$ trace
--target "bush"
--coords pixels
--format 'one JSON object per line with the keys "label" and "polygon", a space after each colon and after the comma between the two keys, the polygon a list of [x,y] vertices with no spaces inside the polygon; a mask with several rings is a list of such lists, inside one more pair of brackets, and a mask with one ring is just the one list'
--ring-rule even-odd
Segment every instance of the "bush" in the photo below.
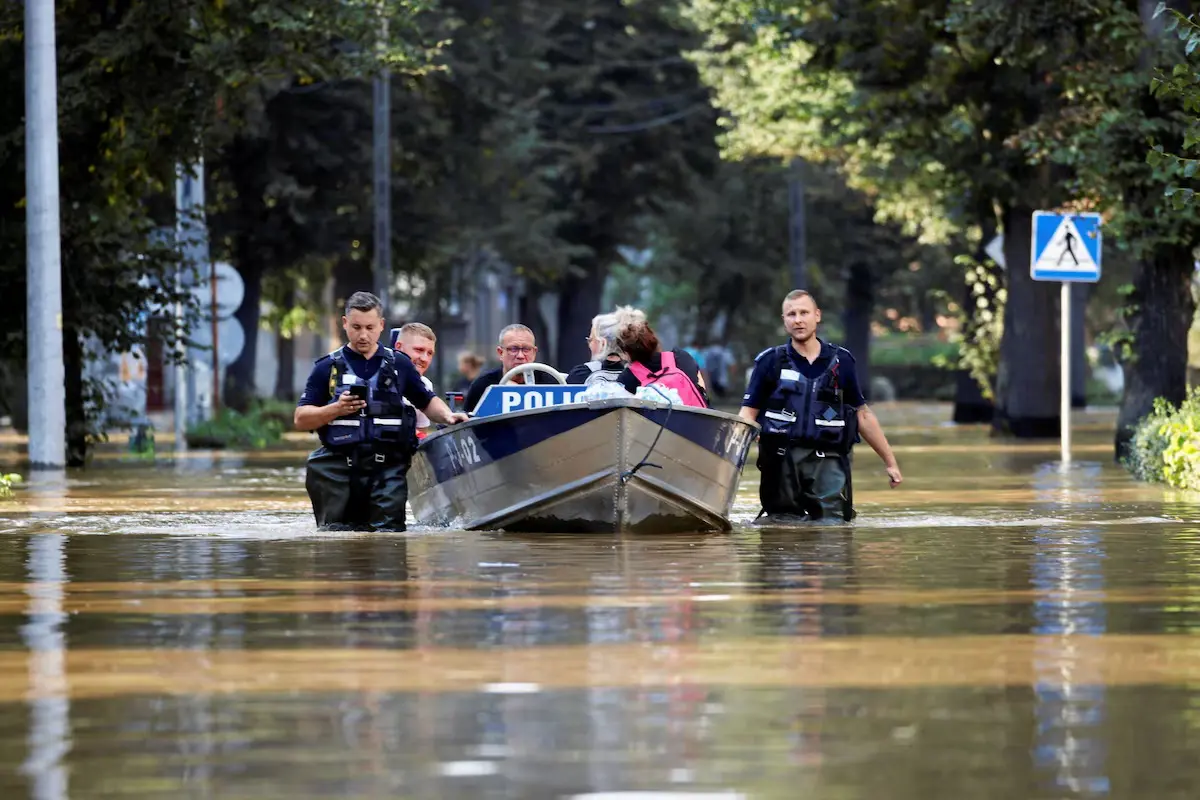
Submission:
{"label": "bush", "polygon": [[1125,466],[1136,477],[1145,481],[1162,482],[1176,488],[1200,491],[1200,388],[1193,388],[1178,409],[1163,398],[1156,399],[1153,411],[1138,423],[1130,447],[1130,454],[1124,461]]}
{"label": "bush", "polygon": [[871,342],[870,359],[871,366],[928,366],[937,364],[940,360],[953,358],[958,353],[958,345],[952,342],[943,341],[931,336],[895,335],[876,336]]}
{"label": "bush", "polygon": [[188,429],[186,435],[188,447],[219,449],[229,447],[237,449],[260,449],[281,440],[285,427],[276,414],[255,407],[245,415],[230,409],[222,409],[214,419],[200,423]]}
{"label": "bush", "polygon": [[0,474],[0,499],[9,499],[13,497],[12,487],[22,482],[22,477],[18,474]]}
{"label": "bush", "polygon": [[270,398],[258,398],[252,402],[251,413],[259,415],[262,419],[277,421],[280,425],[282,430],[288,430],[292,425],[296,406],[294,402],[287,401]]}

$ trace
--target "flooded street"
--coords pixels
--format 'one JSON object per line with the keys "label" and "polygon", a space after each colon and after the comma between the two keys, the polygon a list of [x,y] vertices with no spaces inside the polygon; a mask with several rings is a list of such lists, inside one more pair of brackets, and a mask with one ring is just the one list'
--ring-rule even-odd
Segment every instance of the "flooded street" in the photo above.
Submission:
{"label": "flooded street", "polygon": [[[1200,773],[1200,592],[1200,498],[1133,482],[1110,458],[1114,413],[1096,410],[1077,418],[1074,464],[1061,468],[1057,441],[1014,444],[943,424],[947,407],[878,408],[905,475],[903,487],[890,492],[881,464],[864,445],[855,456],[856,524],[792,530],[754,528],[757,474],[745,471],[732,534],[652,537],[540,536],[419,529],[403,534],[317,534],[303,487],[304,441],[263,454],[173,454],[161,444],[157,462],[134,461],[113,443],[91,468],[56,482],[35,476],[0,516],[0,798],[567,798],[571,797],[928,798],[1194,797]],[[0,442],[0,468],[17,465],[21,456],[12,438]]]}

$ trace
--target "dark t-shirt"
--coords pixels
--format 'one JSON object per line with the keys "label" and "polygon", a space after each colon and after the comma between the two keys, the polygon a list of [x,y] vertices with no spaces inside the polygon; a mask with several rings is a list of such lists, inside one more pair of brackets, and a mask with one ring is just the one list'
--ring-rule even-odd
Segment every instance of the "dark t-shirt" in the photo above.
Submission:
{"label": "dark t-shirt", "polygon": [[[588,362],[576,366],[571,369],[567,375],[566,380],[567,384],[573,384],[580,385],[585,384],[588,378],[593,374]],[[624,368],[624,363],[619,359],[606,359],[601,366],[601,370],[605,370],[617,372]]]}
{"label": "dark t-shirt", "polygon": [[[395,369],[397,374],[397,384],[402,395],[418,409],[425,409],[435,395],[425,388],[420,375],[408,357],[402,353],[394,352]],[[316,362],[307,380],[305,389],[297,405],[326,405],[333,399],[330,395],[329,382],[334,358],[327,355]],[[384,356],[382,347],[369,359],[345,346],[340,350],[350,369],[361,379],[368,382],[381,368]],[[345,390],[338,387],[338,394]]]}
{"label": "dark t-shirt", "polygon": [[[673,349],[669,352],[674,354],[677,367],[695,384],[707,403],[707,393],[699,384],[699,367],[693,356],[681,349]],[[636,393],[637,388],[642,384],[627,366],[618,379],[622,386],[631,393]],[[655,353],[646,365],[652,373],[662,369],[661,353]]]}
{"label": "dark t-shirt", "polygon": [[[775,389],[780,367],[777,363],[777,349],[773,347],[762,352],[757,359],[743,398],[742,406],[761,409],[765,407]],[[838,373],[840,385],[843,391],[843,402],[847,405],[856,408],[867,405],[858,381],[854,356],[848,351],[840,348]],[[810,380],[818,377],[828,369],[831,357],[823,352],[815,361],[810,362],[789,345],[787,349],[788,361],[787,368],[794,369]]]}
{"label": "dark t-shirt", "polygon": [[[473,412],[488,387],[499,384],[500,380],[503,376],[505,371],[503,367],[500,367],[480,374],[471,384],[464,398],[463,409],[468,413]],[[549,385],[558,383],[553,377],[543,372],[534,372],[535,378],[535,384]]]}

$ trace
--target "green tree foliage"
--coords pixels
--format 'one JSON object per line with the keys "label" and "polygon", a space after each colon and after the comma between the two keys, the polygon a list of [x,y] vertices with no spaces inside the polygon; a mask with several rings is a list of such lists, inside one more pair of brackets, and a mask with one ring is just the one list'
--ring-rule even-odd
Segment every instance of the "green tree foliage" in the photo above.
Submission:
{"label": "green tree foliage", "polygon": [[[1179,347],[1193,310],[1186,287],[1197,230],[1191,213],[1172,213],[1162,200],[1162,184],[1197,168],[1167,155],[1196,144],[1195,117],[1200,100],[1192,100],[1191,119],[1183,114],[1196,79],[1183,64],[1159,77],[1157,97],[1147,90],[1154,65],[1193,56],[1200,30],[1176,16],[1183,52],[1173,57],[1162,52],[1164,27],[1153,23],[1153,4],[1142,0],[1035,2],[1028,0],[826,0],[799,5],[781,0],[694,0],[695,14],[709,35],[711,48],[700,56],[707,75],[740,123],[730,134],[733,149],[806,154],[840,163],[852,184],[880,193],[876,207],[932,236],[938,229],[924,221],[939,217],[983,244],[997,228],[1006,234],[1007,291],[997,390],[997,425],[1017,433],[1048,433],[1056,426],[1057,353],[1043,345],[1057,338],[1055,286],[1034,284],[1028,277],[1030,212],[1036,208],[1097,208],[1105,212],[1108,242],[1128,249],[1136,262],[1127,312],[1137,357],[1129,361],[1118,445],[1158,394],[1179,401],[1184,385],[1184,355]],[[1148,140],[1160,143],[1147,165],[1142,157]]]}
{"label": "green tree foliage", "polygon": [[12,473],[4,474],[0,473],[0,500],[8,500],[14,497],[13,487],[22,482],[22,477],[18,474]]}
{"label": "green tree foliage", "polygon": [[638,219],[658,213],[666,201],[687,197],[693,175],[712,175],[719,157],[715,141],[717,113],[694,65],[682,56],[700,41],[677,16],[673,5],[641,0],[626,3],[619,0],[545,0],[538,12],[556,21],[549,29],[540,59],[547,69],[538,106],[538,131],[550,154],[548,184],[554,188],[557,205],[568,213],[558,227],[558,236],[577,250],[568,267],[554,282],[536,281],[534,287],[557,292],[558,361],[566,364],[589,328],[591,317],[598,311],[609,264],[616,259],[619,245],[637,245]]}
{"label": "green tree foliage", "polygon": [[1150,142],[1175,152],[1194,139],[1195,114],[1186,112],[1185,97],[1152,85],[1160,64],[1171,73],[1191,45],[1181,46],[1166,28],[1166,20],[1155,18],[1150,0],[1126,0],[1076,12],[1076,18],[1091,31],[1074,69],[1061,71],[1065,102],[1023,138],[1031,161],[1069,169],[1068,186],[1073,196],[1105,214],[1105,242],[1127,251],[1134,264],[1119,316],[1130,347],[1124,360],[1125,384],[1116,439],[1118,456],[1125,453],[1136,422],[1151,411],[1157,396],[1179,404],[1186,391],[1187,352],[1178,342],[1186,341],[1196,308],[1190,289],[1196,243],[1200,240],[1200,210],[1187,205],[1175,208],[1163,189],[1186,175],[1187,166],[1146,150]]}
{"label": "green tree foliage", "polygon": [[1055,353],[1031,366],[1025,355],[1055,334],[1053,287],[1034,284],[1028,277],[1029,216],[1033,208],[1057,202],[1056,184],[1031,164],[1013,138],[1037,121],[1060,95],[1051,69],[1076,51],[1069,16],[1044,3],[999,1],[938,3],[871,0],[832,0],[812,3],[799,10],[786,3],[764,3],[755,19],[753,35],[762,41],[761,20],[766,19],[776,42],[786,43],[808,77],[794,101],[775,101],[773,114],[790,107],[818,115],[820,139],[850,174],[852,183],[873,188],[882,195],[878,207],[934,236],[939,228],[928,220],[941,217],[952,229],[1005,230],[1009,278],[1007,314],[997,395],[997,425],[1018,434],[1041,434],[1056,426]]}
{"label": "green tree foliage", "polygon": [[[219,132],[221,114],[236,121],[272,87],[371,73],[383,63],[398,67],[425,59],[420,39],[412,39],[412,21],[419,7],[409,0],[334,3],[243,0],[173,3],[162,0],[68,0],[57,4],[64,323],[71,460],[79,462],[84,454],[84,340],[106,349],[124,349],[144,339],[144,314],[175,300],[170,286],[178,261],[160,231],[173,225],[173,184],[177,163],[192,163]],[[0,120],[0,204],[11,213],[0,214],[0,278],[9,289],[0,301],[3,357],[19,361],[24,354],[24,190],[22,97],[24,78],[22,5],[9,2],[0,6]],[[388,40],[378,40],[380,13],[391,19]]]}
{"label": "green tree foliage", "polygon": [[[364,261],[371,232],[371,87],[363,81],[342,81],[303,86],[290,83],[260,92],[260,103],[247,107],[230,128],[231,137],[213,149],[210,171],[210,221],[214,256],[235,264],[246,286],[245,299],[235,315],[247,332],[258,331],[261,300],[268,300],[278,311],[273,323],[301,308],[295,287],[305,287],[309,305],[320,299],[325,277],[338,260]],[[224,404],[246,411],[253,396],[257,336],[248,335],[241,355],[228,367],[223,395]]]}
{"label": "green tree foliage", "polygon": [[[665,214],[648,220],[648,261],[623,266],[609,296],[614,303],[648,295],[647,311],[652,317],[673,316],[685,341],[676,344],[723,342],[736,348],[744,359],[780,337],[779,299],[791,288],[788,229],[790,209],[788,193],[792,170],[772,158],[724,160],[712,180],[698,180],[688,199],[668,204]],[[921,258],[919,245],[895,226],[875,222],[876,210],[865,195],[847,187],[839,172],[827,165],[803,165],[795,176],[805,185],[808,235],[808,286],[825,309],[827,328],[844,342],[857,335],[860,361],[866,361],[868,330],[876,304],[873,294],[863,304],[850,294],[854,289],[876,292],[910,311],[908,297],[893,276],[914,274],[905,267]]]}

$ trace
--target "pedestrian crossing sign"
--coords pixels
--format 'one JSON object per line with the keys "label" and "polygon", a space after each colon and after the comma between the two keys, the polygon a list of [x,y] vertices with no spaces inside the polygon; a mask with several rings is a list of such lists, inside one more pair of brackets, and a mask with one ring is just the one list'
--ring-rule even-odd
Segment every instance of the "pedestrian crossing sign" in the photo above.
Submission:
{"label": "pedestrian crossing sign", "polygon": [[1036,210],[1033,215],[1031,262],[1031,275],[1034,280],[1080,282],[1095,282],[1099,280],[1101,271],[1102,234],[1100,228],[1100,215],[1096,213],[1069,214]]}

